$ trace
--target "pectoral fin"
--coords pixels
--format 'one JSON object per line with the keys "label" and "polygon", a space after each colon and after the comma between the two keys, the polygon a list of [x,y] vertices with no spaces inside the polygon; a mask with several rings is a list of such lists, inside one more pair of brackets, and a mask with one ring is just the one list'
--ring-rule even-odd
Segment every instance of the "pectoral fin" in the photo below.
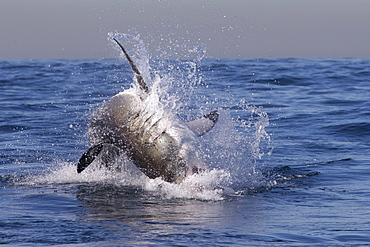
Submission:
{"label": "pectoral fin", "polygon": [[187,123],[188,127],[198,136],[201,136],[205,134],[212,129],[218,120],[219,114],[217,111],[218,110],[216,110],[209,113],[198,119],[194,120],[191,121]]}
{"label": "pectoral fin", "polygon": [[77,172],[80,173],[92,163],[102,150],[103,148],[104,143],[100,143],[90,148],[83,154],[79,160],[77,167]]}

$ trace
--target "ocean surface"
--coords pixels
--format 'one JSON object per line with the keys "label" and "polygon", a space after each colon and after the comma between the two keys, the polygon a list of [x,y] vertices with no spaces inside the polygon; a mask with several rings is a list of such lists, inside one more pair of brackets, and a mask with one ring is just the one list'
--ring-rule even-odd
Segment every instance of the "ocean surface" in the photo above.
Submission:
{"label": "ocean surface", "polygon": [[53,245],[88,246],[370,246],[370,59],[339,58],[315,59],[250,59],[140,60],[139,66],[150,88],[155,88],[160,100],[168,111],[175,113],[186,122],[218,108],[221,117],[214,129],[199,139],[199,150],[209,167],[205,173],[191,176],[179,185],[166,183],[160,179],[149,179],[133,167],[127,166],[120,173],[107,170],[87,171],[77,175],[76,163],[88,146],[86,134],[90,115],[103,101],[132,86],[133,75],[125,59],[77,60],[0,60],[0,243],[15,246],[49,246]]}

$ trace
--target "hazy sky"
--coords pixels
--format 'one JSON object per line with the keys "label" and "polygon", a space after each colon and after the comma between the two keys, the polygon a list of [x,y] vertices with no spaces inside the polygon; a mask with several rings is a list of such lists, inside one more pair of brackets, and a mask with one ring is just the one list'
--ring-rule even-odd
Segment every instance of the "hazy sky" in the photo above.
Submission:
{"label": "hazy sky", "polygon": [[180,47],[186,44],[204,44],[207,49],[207,56],[220,58],[229,57],[370,57],[370,0],[213,0],[103,0],[0,0],[0,59],[37,58],[98,58],[117,57],[117,51],[113,49],[107,38],[107,33],[115,31],[140,35],[148,47],[149,52],[154,52],[162,47]]}

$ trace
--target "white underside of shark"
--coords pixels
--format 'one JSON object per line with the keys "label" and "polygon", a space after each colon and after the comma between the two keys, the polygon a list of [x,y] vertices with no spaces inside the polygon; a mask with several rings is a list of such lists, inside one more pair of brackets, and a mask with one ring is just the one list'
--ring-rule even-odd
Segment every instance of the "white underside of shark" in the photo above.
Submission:
{"label": "white underside of shark", "polygon": [[78,174],[86,168],[98,157],[103,161],[103,165],[109,167],[113,157],[120,155],[125,155],[146,175],[150,178],[160,177],[167,182],[180,183],[186,176],[206,169],[205,165],[200,158],[193,144],[198,136],[205,134],[214,126],[218,119],[218,112],[214,111],[198,119],[185,123],[176,116],[159,104],[153,105],[152,95],[141,74],[124,48],[118,41],[114,39],[121,48],[130,64],[135,76],[136,83],[134,87],[117,94],[107,101],[93,113],[90,123],[88,132],[90,147],[80,158],[77,168]]}

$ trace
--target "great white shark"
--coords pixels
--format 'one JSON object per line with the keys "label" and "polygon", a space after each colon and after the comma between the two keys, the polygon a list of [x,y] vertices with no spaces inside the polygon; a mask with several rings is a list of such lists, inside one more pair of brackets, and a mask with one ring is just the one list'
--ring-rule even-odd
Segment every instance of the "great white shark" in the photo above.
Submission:
{"label": "great white shark", "polygon": [[193,144],[196,137],[204,134],[213,128],[219,117],[217,110],[211,112],[198,119],[185,123],[165,109],[157,109],[152,107],[148,99],[151,93],[140,72],[130,56],[120,42],[116,38],[112,39],[119,45],[130,65],[137,85],[115,95],[103,104],[93,113],[89,124],[88,133],[90,148],[80,157],[77,167],[77,172],[80,173],[99,157],[101,163],[108,167],[112,166],[115,157],[119,155],[126,155],[130,161],[134,164],[147,176],[152,179],[159,177],[168,182],[179,183],[187,176],[203,170],[205,166]]}

